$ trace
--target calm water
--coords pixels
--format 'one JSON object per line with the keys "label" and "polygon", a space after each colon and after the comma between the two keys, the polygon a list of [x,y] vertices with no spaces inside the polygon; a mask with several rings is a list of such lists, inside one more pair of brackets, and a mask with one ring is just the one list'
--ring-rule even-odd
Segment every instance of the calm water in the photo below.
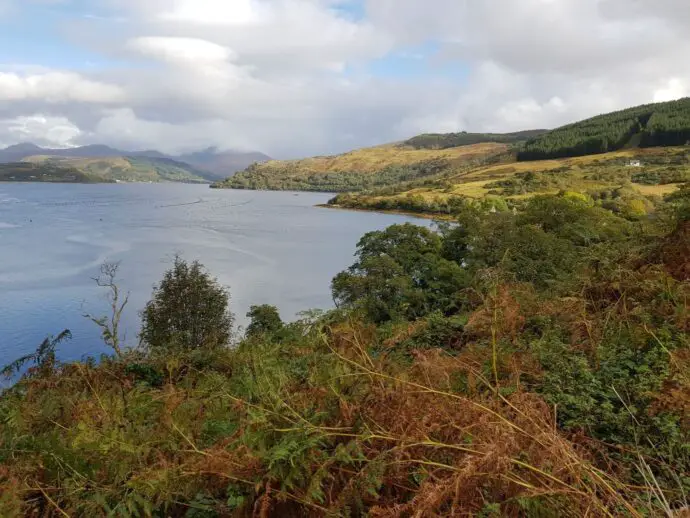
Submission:
{"label": "calm water", "polygon": [[349,212],[315,208],[314,204],[326,202],[330,195],[280,192],[219,191],[203,186],[177,185],[78,185],[0,184],[0,364],[33,350],[48,335],[70,328],[75,338],[61,347],[61,358],[76,359],[104,351],[96,328],[82,317],[83,313],[106,314],[105,293],[91,281],[103,261],[121,261],[119,284],[132,293],[126,314],[127,342],[135,344],[139,311],[150,297],[152,287],[170,265],[172,256],[178,252],[187,260],[199,259],[221,282],[231,288],[232,308],[241,324],[250,305],[266,303],[278,306],[285,320],[306,309],[332,307],[329,286],[332,276],[351,264],[356,242],[366,232],[410,219],[405,217],[359,212]]}

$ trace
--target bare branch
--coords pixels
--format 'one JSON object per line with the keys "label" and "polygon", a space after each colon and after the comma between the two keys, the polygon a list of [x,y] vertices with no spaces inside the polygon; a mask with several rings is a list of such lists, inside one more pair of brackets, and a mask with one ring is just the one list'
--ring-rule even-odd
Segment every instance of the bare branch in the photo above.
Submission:
{"label": "bare branch", "polygon": [[120,333],[119,328],[122,315],[129,301],[129,293],[126,294],[121,302],[122,297],[116,279],[120,263],[114,263],[106,262],[101,265],[99,276],[93,278],[94,282],[100,287],[109,289],[107,299],[110,305],[110,316],[96,317],[90,314],[84,314],[84,317],[88,319],[101,329],[102,337],[105,344],[112,348],[118,358],[122,357],[122,351],[120,343]]}

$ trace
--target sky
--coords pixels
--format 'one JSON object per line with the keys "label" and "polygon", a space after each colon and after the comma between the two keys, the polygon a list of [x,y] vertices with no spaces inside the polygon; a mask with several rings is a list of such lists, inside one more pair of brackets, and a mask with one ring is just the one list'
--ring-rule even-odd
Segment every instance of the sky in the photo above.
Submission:
{"label": "sky", "polygon": [[360,147],[397,141],[425,132],[501,132],[554,127],[590,116],[646,102],[670,100],[690,95],[690,1],[681,0],[0,0],[0,147],[28,141],[45,146],[64,147],[100,143],[131,150],[152,149],[179,154],[212,146],[222,149],[259,150],[279,159],[336,153]]}

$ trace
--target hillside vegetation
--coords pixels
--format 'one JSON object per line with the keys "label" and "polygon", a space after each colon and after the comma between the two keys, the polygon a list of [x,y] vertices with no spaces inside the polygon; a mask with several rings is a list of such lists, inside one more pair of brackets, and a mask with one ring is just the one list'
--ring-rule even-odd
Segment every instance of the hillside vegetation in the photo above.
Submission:
{"label": "hillside vegetation", "polygon": [[[551,168],[532,162],[544,160],[555,160],[637,150],[634,154],[623,154],[616,156],[634,159],[639,155],[645,157],[644,149],[683,146],[690,142],[690,97],[676,101],[645,105],[599,116],[552,130],[535,130],[504,134],[476,133],[422,134],[401,143],[358,150],[335,156],[286,161],[270,161],[255,164],[231,178],[213,185],[220,188],[294,190],[340,192],[366,192],[366,196],[341,196],[336,205],[367,208],[378,204],[390,208],[397,204],[387,200],[381,204],[379,197],[405,192],[411,196],[425,194],[430,186],[443,191],[438,198],[468,193],[475,197],[482,194],[492,174],[481,167],[499,163],[526,162],[527,167],[514,166],[516,171],[529,172],[564,168],[563,173],[571,173],[570,164],[566,162]],[[516,184],[519,180],[511,180],[515,185],[511,196],[539,192],[548,192],[566,184],[580,188],[613,187],[617,182],[589,182],[590,178],[562,174],[573,178],[528,179],[530,185],[523,187]],[[653,165],[640,172],[652,176],[632,182],[643,185],[679,183],[685,178],[675,163],[663,170],[655,160]],[[471,183],[457,178],[473,168],[477,170],[475,184],[456,189],[452,185]],[[507,186],[494,185],[490,190],[508,193]],[[623,164],[611,163],[604,166],[607,176],[611,171],[610,166]],[[649,193],[652,189],[636,189]],[[495,180],[507,179],[505,174]]]}
{"label": "hillside vegetation", "polygon": [[496,164],[476,167],[460,173],[443,175],[432,179],[403,183],[363,193],[340,194],[329,202],[332,207],[374,210],[393,210],[443,216],[451,216],[463,207],[467,200],[504,210],[520,206],[527,199],[539,194],[555,194],[562,192],[576,194],[594,204],[606,207],[622,215],[633,218],[647,213],[659,197],[677,190],[680,185],[690,180],[690,147],[670,147],[625,150],[606,154],[528,162],[517,162],[509,159]]}
{"label": "hillside vegetation", "polygon": [[676,101],[645,105],[603,115],[565,126],[549,132],[528,141],[518,153],[518,160],[535,160],[579,156],[615,151],[629,147],[681,146],[690,142],[690,97]]}
{"label": "hillside vegetation", "polygon": [[98,157],[94,158],[74,157],[59,157],[39,155],[25,158],[25,162],[72,169],[93,177],[101,178],[107,181],[132,182],[155,182],[210,183],[205,174],[186,164],[165,158],[133,157]]}
{"label": "hillside vegetation", "polygon": [[91,174],[72,167],[67,167],[49,163],[23,163],[14,163],[0,164],[0,182],[35,182],[58,183],[106,183],[113,180],[107,180],[100,176]]}
{"label": "hillside vegetation", "polygon": [[478,144],[440,150],[430,149],[417,149],[403,145],[388,145],[358,150],[339,155],[284,161],[270,161],[256,164],[228,179],[213,186],[219,188],[274,190],[297,190],[331,192],[360,191],[425,177],[431,177],[442,173],[462,170],[508,151],[509,147],[505,144],[493,143]]}
{"label": "hillside vegetation", "polygon": [[[43,343],[36,352],[9,366],[32,365],[23,378],[0,396],[0,516],[219,517],[584,517],[686,517],[690,487],[690,184],[634,222],[574,195],[539,195],[514,211],[495,211],[466,202],[453,224],[436,231],[408,224],[366,234],[358,244],[354,265],[334,278],[332,288],[338,309],[286,325],[271,306],[252,306],[247,334],[229,347],[232,318],[227,312],[228,294],[196,265],[176,260],[143,312],[142,347],[128,351],[106,319],[96,319],[113,356],[62,364],[55,347],[69,347],[68,332]],[[117,319],[117,291],[110,293]]]}
{"label": "hillside vegetation", "polygon": [[480,133],[470,133],[466,132],[439,134],[423,134],[412,138],[404,142],[404,145],[412,147],[416,149],[443,149],[490,142],[509,144],[517,144],[546,133],[549,130],[531,130],[504,134]]}

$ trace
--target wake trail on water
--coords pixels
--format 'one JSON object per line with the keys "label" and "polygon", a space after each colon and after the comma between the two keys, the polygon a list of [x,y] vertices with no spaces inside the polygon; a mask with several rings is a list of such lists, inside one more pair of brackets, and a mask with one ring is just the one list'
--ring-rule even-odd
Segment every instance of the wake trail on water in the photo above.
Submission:
{"label": "wake trail on water", "polygon": [[165,205],[161,205],[154,207],[157,209],[164,208],[168,208],[186,206],[195,205],[204,203],[208,203],[209,200],[205,200],[201,198],[199,200],[192,202],[173,204]]}
{"label": "wake trail on water", "polygon": [[[165,208],[169,208],[187,206],[195,205],[200,204],[205,204],[209,203],[213,201],[219,201],[217,200],[206,200],[202,198],[193,202],[182,203],[165,205],[160,205],[155,207],[156,209]],[[244,206],[250,204],[255,200],[251,199],[245,202],[234,204],[223,205],[223,207],[228,207],[228,208]]]}

